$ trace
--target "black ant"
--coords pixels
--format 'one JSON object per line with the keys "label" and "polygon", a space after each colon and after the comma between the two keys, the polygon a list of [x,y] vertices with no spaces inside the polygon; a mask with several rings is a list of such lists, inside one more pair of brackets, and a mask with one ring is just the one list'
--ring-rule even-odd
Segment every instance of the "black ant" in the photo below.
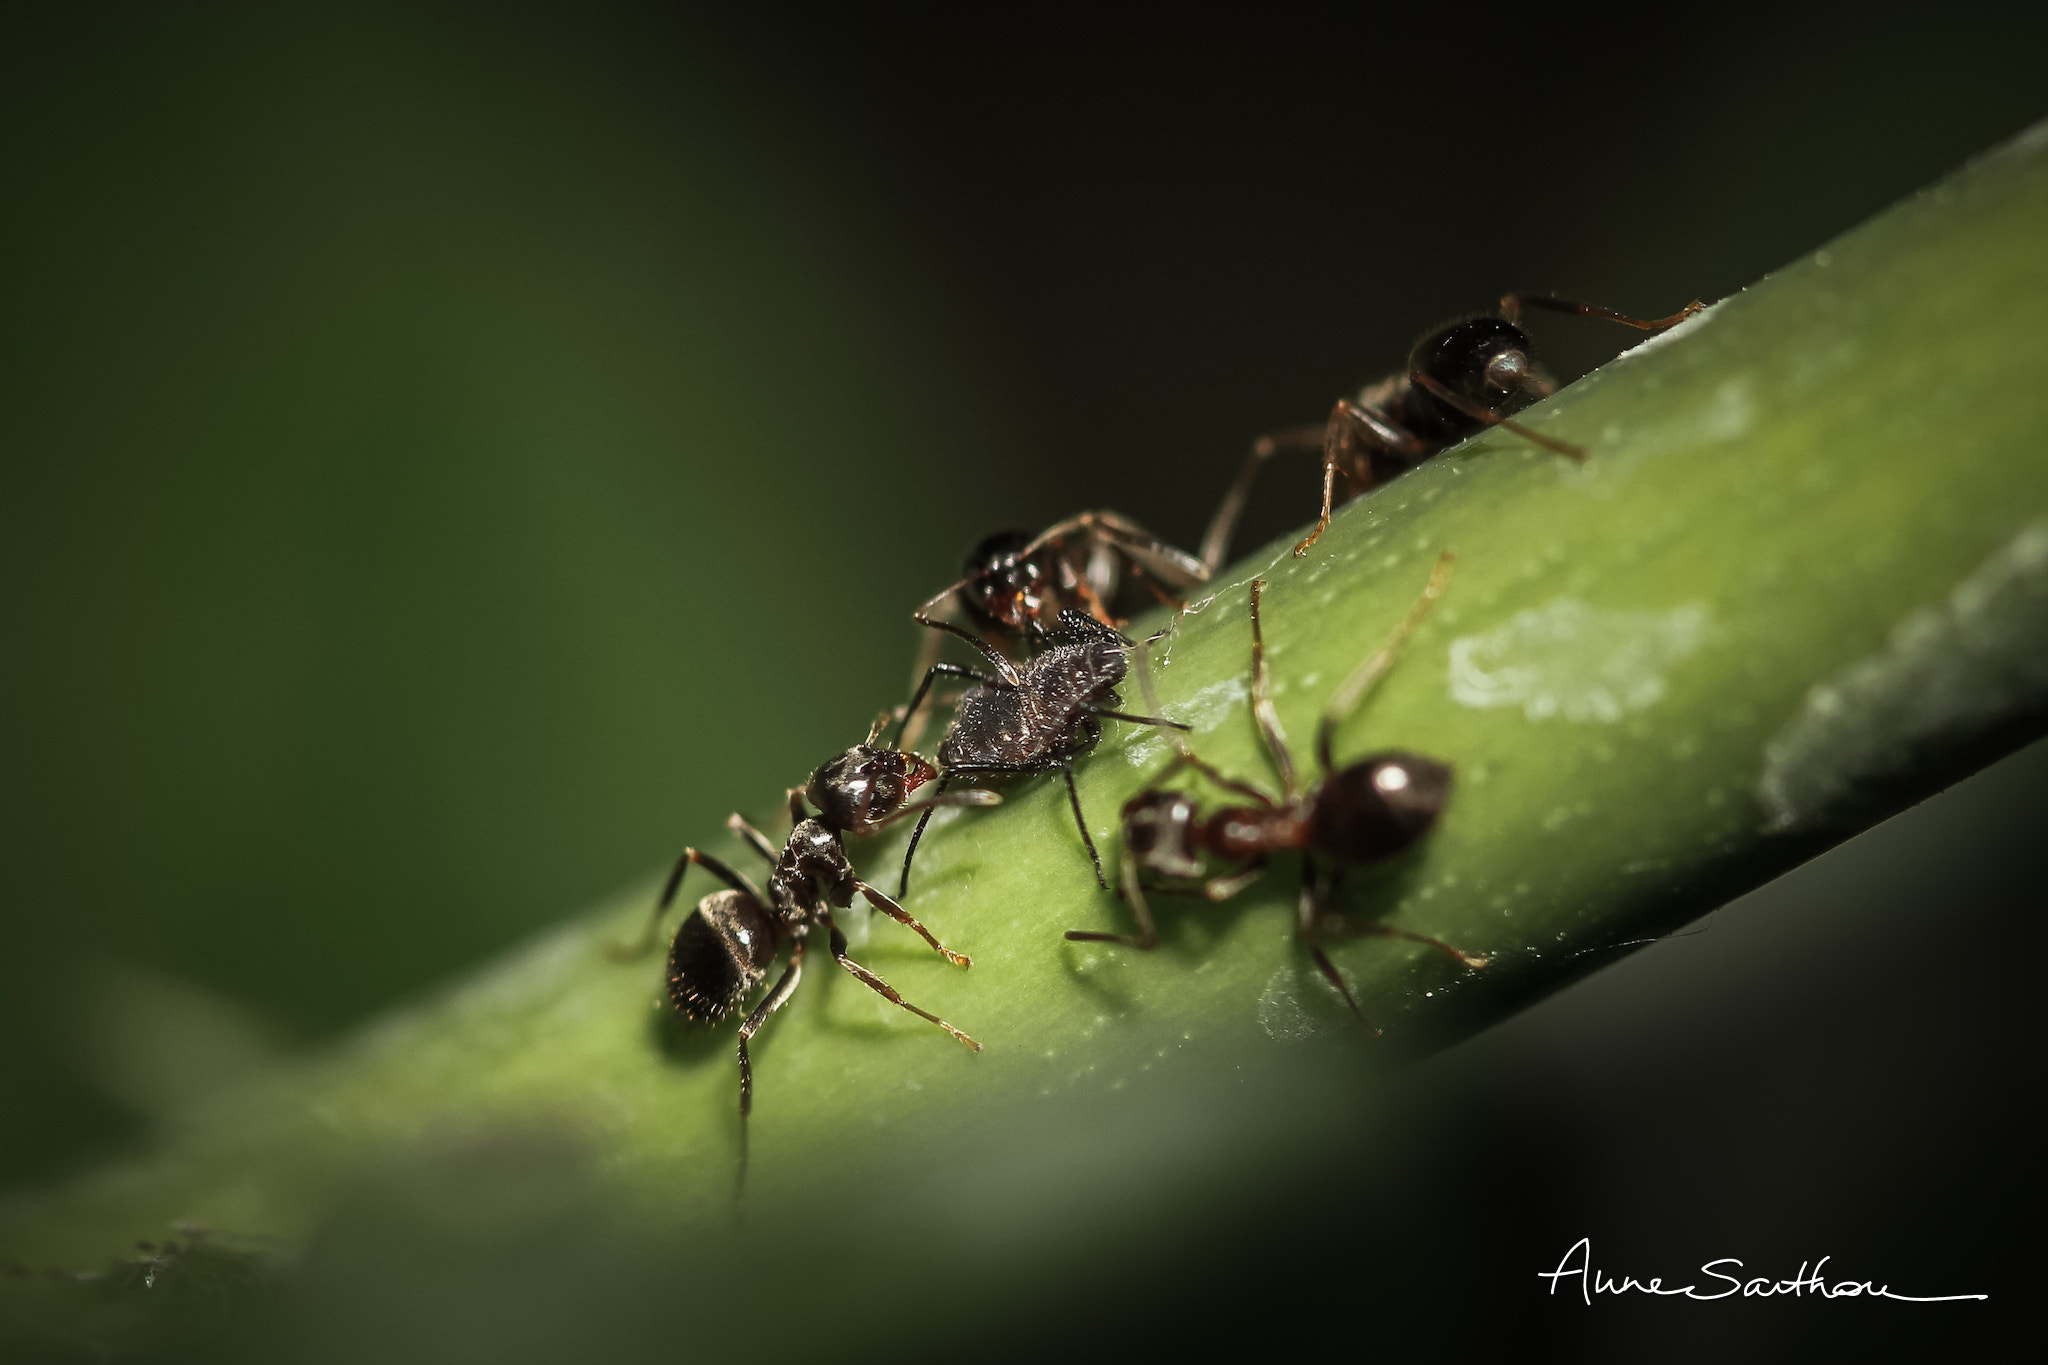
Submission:
{"label": "black ant", "polygon": [[1412,349],[1405,372],[1368,385],[1354,398],[1339,399],[1324,426],[1298,428],[1260,438],[1214,516],[1202,542],[1201,561],[1211,575],[1220,568],[1239,517],[1266,462],[1282,452],[1320,452],[1323,458],[1322,513],[1314,530],[1293,548],[1296,555],[1305,555],[1327,528],[1335,504],[1361,495],[1488,426],[1502,426],[1539,446],[1581,462],[1585,449],[1537,433],[1507,415],[1555,392],[1558,384],[1534,359],[1531,340],[1517,325],[1522,307],[1535,307],[1606,320],[1649,333],[1662,332],[1701,312],[1704,305],[1695,300],[1667,318],[1644,320],[1588,304],[1550,297],[1510,294],[1502,297],[1499,316],[1480,316],[1452,323],[1425,336]]}
{"label": "black ant", "polygon": [[[1296,930],[1320,969],[1362,1020],[1356,1001],[1318,941],[1325,911],[1334,899],[1344,867],[1382,862],[1410,849],[1430,832],[1447,801],[1453,770],[1440,761],[1401,751],[1377,752],[1338,769],[1333,758],[1333,732],[1389,669],[1397,653],[1441,595],[1454,559],[1446,552],[1408,614],[1334,693],[1318,725],[1315,748],[1322,776],[1303,785],[1271,701],[1259,612],[1261,580],[1250,584],[1252,648],[1251,708],[1282,788],[1277,797],[1246,781],[1229,777],[1198,757],[1184,739],[1175,758],[1123,806],[1120,885],[1141,930],[1136,936],[1070,929],[1064,936],[1071,941],[1113,943],[1148,951],[1159,941],[1144,889],[1226,900],[1260,876],[1271,853],[1291,849],[1303,855]],[[1182,768],[1193,768],[1245,802],[1202,813],[1192,795],[1162,785]],[[1366,932],[1424,943],[1475,969],[1488,961],[1437,939],[1375,924]],[[1157,706],[1148,675],[1141,667],[1140,682],[1149,705]],[[1209,876],[1205,858],[1231,868]]]}
{"label": "black ant", "polygon": [[[938,676],[963,676],[976,684],[957,699],[953,719],[939,747],[940,793],[957,777],[1061,772],[1073,812],[1100,886],[1108,888],[1101,861],[1082,813],[1072,773],[1073,763],[1098,743],[1104,718],[1186,730],[1178,721],[1123,713],[1117,689],[1128,671],[1128,653],[1137,646],[1116,628],[1070,606],[1062,609],[1052,630],[1037,627],[1042,650],[1021,664],[1013,664],[994,646],[949,621],[926,622],[968,642],[983,655],[994,674],[943,662],[930,665],[904,715],[906,728]],[[897,896],[906,897],[912,859],[932,812],[927,805],[907,847]]]}
{"label": "black ant", "polygon": [[[1042,646],[1063,609],[1075,609],[1112,628],[1124,623],[1116,613],[1128,582],[1140,582],[1160,604],[1179,607],[1181,594],[1206,582],[1209,574],[1200,562],[1115,512],[1082,512],[1033,536],[1021,531],[998,532],[975,545],[964,561],[962,578],[926,601],[913,614],[914,621],[933,630],[920,653],[913,676],[924,679],[937,659],[943,633],[960,634],[960,616],[975,640],[995,644],[1006,659],[1025,658]],[[899,736],[898,743],[916,744],[922,724]]]}
{"label": "black ant", "polygon": [[[859,877],[845,852],[844,835],[868,835],[896,819],[940,805],[994,806],[1001,796],[985,791],[943,792],[913,803],[910,795],[938,775],[935,766],[917,754],[873,745],[890,714],[873,725],[867,739],[816,769],[806,786],[786,793],[792,828],[781,850],[739,814],[730,815],[726,824],[771,865],[766,892],[717,857],[687,847],[663,887],[642,942],[613,952],[618,957],[636,955],[652,943],[655,927],[675,900],[688,866],[699,865],[729,887],[705,896],[678,927],[669,950],[667,981],[672,1006],[692,1023],[717,1024],[760,984],[785,941],[791,945],[787,968],[741,1025],[738,1049],[741,1081],[742,1171],[745,1159],[744,1136],[752,1098],[751,1038],[796,989],[812,924],[824,924],[835,961],[878,995],[935,1025],[976,1053],[979,1043],[943,1019],[910,1003],[878,975],[846,956],[847,941],[831,912],[850,907],[855,895],[915,932],[950,963],[967,968],[971,959],[947,947],[901,905]],[[820,812],[811,816],[805,798]]]}

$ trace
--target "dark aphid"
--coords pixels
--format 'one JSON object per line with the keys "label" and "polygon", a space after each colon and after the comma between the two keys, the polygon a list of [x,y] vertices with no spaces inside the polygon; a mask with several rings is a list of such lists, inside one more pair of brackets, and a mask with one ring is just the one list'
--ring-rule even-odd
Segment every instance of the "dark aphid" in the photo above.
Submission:
{"label": "dark aphid", "polygon": [[[1302,891],[1296,928],[1319,968],[1358,1013],[1358,1006],[1317,940],[1344,868],[1380,862],[1406,851],[1430,833],[1448,798],[1453,770],[1438,760],[1400,751],[1377,752],[1338,769],[1332,758],[1332,734],[1391,665],[1399,649],[1441,594],[1453,561],[1446,553],[1406,618],[1337,690],[1321,718],[1315,743],[1320,778],[1302,784],[1270,699],[1259,611],[1261,581],[1251,583],[1252,710],[1282,787],[1277,797],[1252,783],[1227,776],[1197,756],[1183,739],[1176,757],[1124,806],[1121,819],[1124,847],[1119,884],[1141,929],[1136,936],[1075,930],[1065,933],[1068,940],[1115,943],[1149,951],[1159,940],[1144,890],[1192,894],[1217,902],[1233,896],[1260,876],[1272,852],[1298,850],[1302,861]],[[1240,800],[1204,810],[1192,795],[1163,785],[1183,768],[1192,768]],[[1434,938],[1375,924],[1366,931],[1428,944],[1472,968],[1487,961]],[[1154,705],[1147,676],[1140,673],[1149,705]]]}
{"label": "dark aphid", "polygon": [[[780,849],[737,813],[726,822],[771,867],[765,890],[715,856],[689,847],[675,865],[657,901],[643,942],[616,954],[633,956],[652,943],[655,928],[676,899],[687,869],[694,863],[725,883],[727,888],[707,894],[680,924],[670,945],[667,982],[671,1005],[692,1023],[715,1024],[742,1005],[764,979],[785,944],[789,947],[788,966],[740,1026],[739,1047],[744,1172],[744,1124],[752,1099],[751,1039],[769,1017],[789,999],[799,980],[810,928],[824,925],[833,957],[849,973],[893,1003],[939,1027],[974,1052],[980,1044],[942,1019],[906,1001],[879,976],[846,956],[846,938],[834,920],[833,911],[850,908],[856,896],[912,930],[949,961],[966,968],[971,960],[945,946],[894,900],[859,877],[844,848],[846,834],[870,834],[893,820],[942,804],[985,806],[1000,802],[997,794],[977,790],[943,793],[913,803],[909,796],[936,775],[936,767],[920,756],[874,745],[883,717],[863,742],[816,769],[805,788],[788,793],[792,830]],[[815,817],[806,809],[806,797],[819,808]]]}
{"label": "dark aphid", "polygon": [[[962,578],[928,600],[913,613],[913,619],[932,631],[920,651],[913,677],[923,679],[939,656],[944,633],[967,639],[979,650],[990,644],[1008,660],[1023,660],[1042,646],[1064,610],[1078,611],[1109,627],[1121,626],[1127,613],[1154,602],[1179,607],[1185,593],[1205,583],[1209,574],[1200,562],[1115,512],[1095,511],[1080,513],[1034,536],[1020,531],[999,532],[984,539],[965,558]],[[918,718],[898,736],[898,745],[914,745],[922,729]]]}
{"label": "dark aphid", "polygon": [[1237,522],[1265,463],[1281,452],[1320,453],[1324,462],[1322,512],[1315,529],[1294,548],[1297,555],[1305,554],[1327,528],[1334,506],[1364,493],[1489,426],[1502,426],[1546,449],[1579,461],[1586,456],[1580,447],[1546,437],[1511,419],[1509,415],[1556,391],[1556,381],[1534,360],[1530,338],[1516,325],[1522,307],[1536,307],[1603,319],[1646,332],[1663,332],[1702,310],[1697,300],[1665,319],[1644,320],[1590,305],[1555,298],[1510,294],[1501,299],[1500,316],[1481,316],[1452,323],[1422,338],[1412,349],[1406,370],[1365,387],[1355,398],[1339,399],[1325,425],[1293,429],[1260,438],[1213,518],[1202,545],[1201,560],[1211,575],[1222,566]]}
{"label": "dark aphid", "polygon": [[[1118,688],[1126,676],[1132,642],[1119,631],[1074,608],[1066,608],[1043,637],[1040,651],[1020,665],[1013,664],[991,645],[964,631],[957,632],[981,652],[993,673],[945,663],[931,665],[906,711],[906,726],[939,676],[961,676],[976,684],[957,700],[953,719],[939,748],[939,792],[960,778],[996,778],[1019,774],[1061,772],[1076,821],[1101,886],[1108,886],[1075,789],[1071,766],[1098,743],[1103,718],[1185,729],[1175,721],[1123,713]],[[906,896],[910,867],[929,816],[928,808],[921,817],[906,851],[898,897]]]}

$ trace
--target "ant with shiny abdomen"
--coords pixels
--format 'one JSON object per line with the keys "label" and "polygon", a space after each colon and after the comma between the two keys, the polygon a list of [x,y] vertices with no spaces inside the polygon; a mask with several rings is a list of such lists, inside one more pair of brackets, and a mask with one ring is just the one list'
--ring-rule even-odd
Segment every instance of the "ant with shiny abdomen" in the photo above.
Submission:
{"label": "ant with shiny abdomen", "polygon": [[[900,904],[859,877],[847,856],[843,836],[870,834],[895,820],[942,805],[990,806],[1001,802],[997,793],[975,790],[947,793],[940,789],[923,801],[909,799],[939,771],[916,753],[874,746],[889,714],[876,720],[867,740],[816,769],[806,786],[787,793],[792,829],[781,849],[737,813],[726,824],[771,866],[765,892],[725,862],[693,847],[687,848],[666,880],[642,942],[614,953],[622,957],[644,951],[694,863],[728,886],[704,897],[678,927],[670,947],[667,976],[669,1002],[692,1023],[715,1024],[740,1005],[762,980],[785,942],[790,945],[789,965],[741,1026],[738,1048],[741,1080],[742,1172],[745,1161],[744,1134],[752,1097],[751,1040],[768,1018],[791,997],[800,979],[808,932],[815,923],[827,928],[832,956],[846,971],[886,999],[933,1024],[976,1053],[979,1043],[938,1016],[908,1002],[879,976],[847,956],[847,941],[831,912],[851,907],[855,895],[915,932],[948,961],[965,968],[971,959],[945,946]],[[820,812],[811,816],[805,798]]]}
{"label": "ant with shiny abdomen", "polygon": [[[1123,624],[1118,612],[1127,584],[1138,582],[1161,604],[1178,607],[1183,593],[1206,582],[1209,573],[1199,561],[1118,514],[1094,510],[1071,517],[1034,536],[1016,530],[985,537],[965,558],[962,578],[926,601],[912,614],[916,623],[931,629],[912,676],[927,678],[946,633],[960,634],[962,621],[977,645],[994,644],[1005,659],[1018,660],[1041,648],[1062,611],[1074,609],[1111,628]],[[914,745],[923,728],[920,721],[899,735],[898,743]]]}
{"label": "ant with shiny abdomen", "polygon": [[[1186,730],[1180,722],[1123,712],[1117,688],[1126,675],[1133,642],[1120,631],[1071,606],[1061,611],[1052,630],[1041,630],[1041,651],[1020,665],[1012,663],[992,645],[951,622],[926,622],[966,641],[982,654],[993,673],[939,662],[929,667],[904,715],[906,728],[939,676],[958,676],[976,683],[956,701],[954,717],[939,747],[940,794],[958,777],[1061,772],[1073,813],[1100,886],[1108,888],[1101,861],[1083,815],[1072,773],[1073,764],[1098,743],[1104,718]],[[897,897],[906,897],[912,860],[932,812],[929,806],[921,815],[905,854]]]}
{"label": "ant with shiny abdomen", "polygon": [[1258,440],[1210,524],[1202,544],[1201,561],[1211,575],[1223,564],[1238,519],[1266,462],[1280,453],[1320,452],[1324,461],[1321,515],[1315,528],[1293,550],[1303,556],[1327,528],[1335,505],[1361,495],[1489,426],[1504,427],[1541,447],[1580,462],[1586,457],[1581,447],[1541,435],[1508,415],[1556,391],[1556,381],[1534,360],[1530,338],[1517,325],[1522,307],[1533,307],[1602,319],[1645,332],[1663,332],[1703,311],[1697,300],[1665,318],[1644,320],[1588,304],[1550,297],[1510,294],[1502,298],[1499,314],[1460,320],[1426,335],[1413,348],[1405,371],[1367,386],[1354,398],[1339,399],[1325,425],[1274,433]]}
{"label": "ant with shiny abdomen", "polygon": [[[1388,670],[1399,650],[1441,595],[1454,559],[1446,552],[1408,614],[1335,692],[1318,723],[1315,746],[1321,777],[1303,784],[1272,704],[1260,618],[1261,580],[1249,586],[1252,639],[1251,710],[1281,786],[1278,796],[1217,770],[1177,736],[1177,756],[1123,807],[1120,887],[1141,929],[1137,935],[1069,930],[1068,941],[1113,943],[1148,951],[1160,942],[1145,891],[1192,894],[1217,902],[1233,897],[1259,876],[1274,851],[1297,850],[1303,862],[1296,930],[1320,970],[1363,1021],[1356,1000],[1317,940],[1345,867],[1385,862],[1415,846],[1432,829],[1448,798],[1453,770],[1441,761],[1401,751],[1378,752],[1338,768],[1333,759],[1333,734]],[[1190,767],[1242,801],[1203,812],[1189,793],[1164,787],[1169,778]],[[1426,944],[1474,969],[1488,961],[1435,938],[1374,924],[1364,931]],[[1158,706],[1141,660],[1140,681],[1148,706]],[[1211,875],[1210,861],[1229,869]]]}

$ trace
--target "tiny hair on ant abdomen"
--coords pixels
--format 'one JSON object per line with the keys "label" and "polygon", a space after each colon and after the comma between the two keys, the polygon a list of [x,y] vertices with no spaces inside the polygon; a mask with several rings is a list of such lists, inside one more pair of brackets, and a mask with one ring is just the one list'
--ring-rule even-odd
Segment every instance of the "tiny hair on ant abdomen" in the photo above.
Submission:
{"label": "tiny hair on ant abdomen", "polygon": [[1581,447],[1540,434],[1509,415],[1556,391],[1557,382],[1536,362],[1529,337],[1518,325],[1522,308],[1537,308],[1602,319],[1644,332],[1662,332],[1698,314],[1704,306],[1696,300],[1664,319],[1641,319],[1593,305],[1547,296],[1508,294],[1501,300],[1499,314],[1468,318],[1432,331],[1413,346],[1405,371],[1368,385],[1354,397],[1339,399],[1325,424],[1273,433],[1258,439],[1214,516],[1202,542],[1200,560],[1211,575],[1224,563],[1237,522],[1266,463],[1282,453],[1320,453],[1323,466],[1321,515],[1314,529],[1293,548],[1303,556],[1327,528],[1335,506],[1369,491],[1487,427],[1500,426],[1541,447],[1580,462],[1586,457]]}
{"label": "tiny hair on ant abdomen", "polygon": [[[1448,800],[1453,769],[1439,760],[1399,750],[1380,751],[1338,767],[1332,754],[1335,731],[1390,669],[1400,649],[1442,594],[1454,560],[1445,552],[1408,614],[1331,696],[1318,725],[1315,743],[1318,776],[1302,781],[1271,700],[1260,611],[1262,580],[1250,583],[1252,716],[1279,782],[1278,794],[1222,772],[1198,756],[1186,739],[1175,735],[1177,755],[1123,806],[1119,885],[1140,928],[1136,935],[1070,929],[1069,941],[1111,943],[1148,951],[1159,942],[1146,891],[1192,895],[1214,902],[1230,898],[1259,878],[1273,852],[1296,851],[1302,860],[1295,929],[1318,967],[1362,1020],[1356,1000],[1319,942],[1346,868],[1385,862],[1415,847],[1434,827]],[[1192,794],[1165,786],[1169,779],[1192,768],[1233,798],[1205,812]],[[1363,932],[1423,943],[1474,969],[1488,960],[1426,935],[1372,923]],[[1138,675],[1148,706],[1156,707],[1145,659]]]}
{"label": "tiny hair on ant abdomen", "polygon": [[[982,654],[991,672],[945,663],[930,666],[904,714],[906,728],[939,677],[957,676],[975,683],[955,703],[954,716],[939,747],[940,793],[961,777],[992,779],[1028,774],[1059,772],[1064,779],[1073,815],[1101,887],[1107,888],[1100,858],[1082,812],[1071,769],[1099,741],[1103,719],[1183,729],[1180,723],[1160,717],[1125,713],[1117,689],[1126,675],[1133,642],[1116,629],[1075,608],[1066,608],[1043,638],[1041,651],[1020,665],[1011,663],[993,646],[950,621],[929,623],[966,641]],[[907,897],[910,868],[931,812],[922,813],[905,853],[897,897]]]}

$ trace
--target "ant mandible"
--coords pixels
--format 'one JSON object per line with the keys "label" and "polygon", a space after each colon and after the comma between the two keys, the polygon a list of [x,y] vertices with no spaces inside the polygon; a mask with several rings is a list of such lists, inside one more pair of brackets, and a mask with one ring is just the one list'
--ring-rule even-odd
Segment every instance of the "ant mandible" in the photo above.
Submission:
{"label": "ant mandible", "polygon": [[1592,305],[1552,297],[1510,294],[1502,297],[1499,315],[1468,318],[1431,332],[1413,347],[1405,372],[1368,385],[1354,398],[1339,399],[1324,426],[1293,429],[1259,438],[1212,520],[1202,542],[1201,561],[1211,575],[1222,566],[1237,522],[1265,464],[1280,452],[1320,452],[1323,459],[1322,507],[1317,525],[1293,550],[1303,556],[1327,529],[1335,504],[1355,498],[1489,426],[1502,426],[1539,446],[1580,462],[1586,457],[1583,448],[1539,434],[1507,415],[1555,392],[1557,383],[1534,359],[1531,339],[1516,325],[1525,306],[1602,319],[1645,332],[1664,332],[1703,310],[1696,300],[1666,318],[1644,320]]}
{"label": "ant mandible", "polygon": [[[1338,769],[1333,758],[1333,733],[1388,671],[1397,653],[1443,592],[1454,558],[1447,551],[1407,615],[1334,693],[1318,724],[1314,751],[1322,774],[1307,785],[1301,781],[1271,700],[1259,609],[1262,580],[1250,584],[1252,647],[1251,709],[1282,788],[1277,798],[1252,783],[1230,777],[1197,756],[1186,741],[1177,737],[1179,753],[1121,810],[1124,855],[1118,880],[1141,930],[1135,935],[1069,930],[1069,941],[1113,943],[1148,951],[1160,941],[1145,896],[1145,888],[1221,901],[1236,895],[1260,875],[1273,851],[1299,850],[1302,860],[1301,892],[1297,904],[1297,932],[1320,970],[1363,1021],[1356,1000],[1318,941],[1326,910],[1334,900],[1343,868],[1382,862],[1412,848],[1431,830],[1447,802],[1453,769],[1437,760],[1402,751],[1377,752]],[[1192,795],[1163,785],[1183,768],[1192,768],[1243,801],[1203,814]],[[1423,943],[1470,967],[1483,967],[1488,960],[1431,937],[1375,923],[1366,932]],[[1148,705],[1158,706],[1141,661],[1140,680]],[[1210,876],[1206,859],[1230,868]]]}
{"label": "ant mandible", "polygon": [[[926,623],[963,639],[982,654],[994,674],[943,662],[930,665],[904,715],[907,728],[937,677],[961,676],[976,683],[956,701],[954,717],[939,747],[939,794],[959,776],[993,776],[1061,772],[1072,811],[1092,863],[1098,885],[1108,888],[1101,861],[1082,811],[1072,772],[1073,764],[1098,743],[1104,718],[1186,730],[1180,722],[1123,712],[1117,688],[1128,672],[1128,653],[1137,646],[1119,631],[1072,607],[1061,610],[1054,628],[1042,632],[1042,650],[1020,665],[1011,663],[994,646],[953,623],[933,620]],[[907,848],[897,896],[906,897],[912,860],[932,812],[929,806],[922,813]]]}
{"label": "ant mandible", "polygon": [[[845,834],[868,835],[895,820],[940,805],[998,805],[999,794],[977,790],[946,793],[941,789],[920,802],[908,798],[938,774],[931,762],[914,753],[873,745],[890,714],[882,715],[865,740],[815,770],[806,786],[786,793],[792,828],[781,850],[736,812],[726,824],[771,866],[766,892],[723,861],[694,847],[686,848],[665,883],[642,941],[613,955],[635,955],[653,942],[654,929],[674,901],[689,866],[701,866],[730,888],[706,895],[678,927],[670,947],[667,976],[670,1003],[692,1023],[715,1024],[740,1005],[762,980],[785,942],[790,945],[789,965],[741,1026],[738,1047],[741,1083],[742,1173],[745,1165],[745,1124],[752,1102],[751,1039],[797,988],[811,925],[827,928],[832,956],[847,971],[885,999],[930,1022],[976,1053],[979,1043],[938,1016],[911,1004],[874,972],[847,957],[847,941],[831,912],[850,907],[855,894],[923,938],[930,947],[955,965],[969,967],[971,959],[945,946],[901,905],[856,875],[843,843]],[[819,810],[815,817],[805,807],[806,798]]]}

